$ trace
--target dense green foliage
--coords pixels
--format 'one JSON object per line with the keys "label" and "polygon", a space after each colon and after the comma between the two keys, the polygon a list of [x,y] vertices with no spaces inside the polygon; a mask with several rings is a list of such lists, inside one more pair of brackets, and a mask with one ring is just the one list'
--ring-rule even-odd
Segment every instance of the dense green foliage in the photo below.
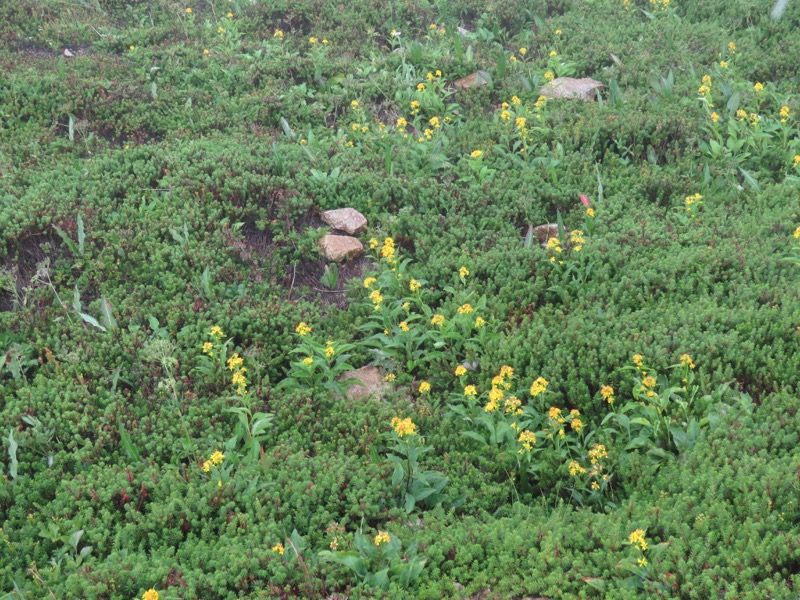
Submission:
{"label": "dense green foliage", "polygon": [[[140,598],[153,589],[163,598],[574,598],[797,598],[800,593],[800,268],[800,103],[800,2],[773,22],[765,5],[744,0],[547,0],[515,3],[471,0],[155,2],[22,0],[0,3],[0,553],[0,592],[11,598]],[[367,256],[328,273],[317,249],[323,210],[352,206],[368,217]],[[595,102],[540,99],[539,88],[553,76],[594,77],[606,86]],[[346,399],[343,371],[370,363],[387,375],[383,398]],[[542,249],[530,228],[558,222],[561,235]],[[452,82],[480,70],[486,84],[459,90]]]}

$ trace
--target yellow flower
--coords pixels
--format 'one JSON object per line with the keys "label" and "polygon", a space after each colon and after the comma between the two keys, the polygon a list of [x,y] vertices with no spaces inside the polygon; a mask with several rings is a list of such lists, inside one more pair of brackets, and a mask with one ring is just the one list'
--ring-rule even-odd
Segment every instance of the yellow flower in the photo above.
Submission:
{"label": "yellow flower", "polygon": [[456,310],[460,314],[469,314],[469,313],[473,312],[473,308],[470,303],[465,303]]}
{"label": "yellow flower", "polygon": [[416,88],[419,92],[425,91],[426,87],[424,83],[419,83]]}
{"label": "yellow flower", "polygon": [[209,335],[213,338],[215,338],[219,339],[223,337],[224,337],[224,333],[222,329],[218,326],[215,326],[210,329]]}
{"label": "yellow flower", "polygon": [[603,445],[594,444],[589,451],[590,461],[592,465],[597,465],[598,461],[608,456],[608,454],[605,446]]}
{"label": "yellow flower", "polygon": [[376,283],[377,279],[373,277],[369,277],[364,279],[363,284],[365,288],[370,289],[372,285]]}
{"label": "yellow flower", "polygon": [[203,52],[204,55],[208,55],[210,53],[208,49],[204,49]]}
{"label": "yellow flower", "polygon": [[229,19],[233,17],[233,13],[232,12],[228,12],[225,17]]}
{"label": "yellow flower", "polygon": [[271,551],[276,553],[280,555],[283,555],[285,551],[284,546],[279,542],[271,548]]}
{"label": "yellow flower", "polygon": [[500,115],[501,119],[504,121],[509,121],[512,115],[510,114],[512,113],[507,110],[503,110]]}
{"label": "yellow flower", "polygon": [[202,351],[204,354],[208,354],[209,356],[213,356],[213,343],[211,342],[205,342],[202,347]]}
{"label": "yellow flower", "polygon": [[788,118],[790,113],[790,108],[786,105],[782,105],[780,109],[780,116],[784,118]]}
{"label": "yellow flower", "polygon": [[432,317],[431,322],[432,325],[441,326],[443,325],[445,321],[445,317],[441,314],[437,314]]}
{"label": "yellow flower", "polygon": [[143,593],[142,600],[159,600],[159,592],[152,588]]}
{"label": "yellow flower", "polygon": [[759,83],[761,82],[756,82],[753,87],[754,91],[755,91],[758,93],[762,92],[764,88],[763,84]]}
{"label": "yellow flower", "polygon": [[559,29],[556,29],[554,33],[556,34],[554,35],[561,35],[562,33],[563,32]]}
{"label": "yellow flower", "polygon": [[415,279],[411,279],[409,282],[409,288],[411,292],[415,292],[421,288],[421,283]]}
{"label": "yellow flower", "polygon": [[633,362],[635,366],[640,367],[643,365],[643,359],[642,355],[638,354],[635,354],[632,359],[632,363]]}
{"label": "yellow flower", "polygon": [[435,116],[430,119],[429,120],[429,124],[435,128],[437,128],[441,127],[440,119],[436,116]]}
{"label": "yellow flower", "polygon": [[464,388],[464,392],[463,392],[465,396],[475,396],[477,395],[477,391],[474,385],[469,385]]}
{"label": "yellow flower", "polygon": [[568,464],[568,468],[570,475],[575,476],[579,474],[585,474],[587,470],[578,463],[578,462],[573,460]]}
{"label": "yellow flower", "polygon": [[317,38],[312,36],[312,37],[309,38],[309,43],[312,44],[312,45],[317,43],[318,41],[318,39]]}
{"label": "yellow flower", "polygon": [[720,61],[719,66],[724,69],[728,67],[728,62],[726,61]]}
{"label": "yellow flower", "polygon": [[463,278],[467,277],[470,273],[468,269],[466,267],[462,266],[459,270],[459,277]]}
{"label": "yellow flower", "polygon": [[481,150],[475,150],[469,155],[474,159],[476,159],[481,157],[483,153]]}
{"label": "yellow flower", "polygon": [[735,42],[731,41],[728,45],[728,52],[732,54],[736,52],[736,46]]}
{"label": "yellow flower", "polygon": [[384,380],[388,382],[392,382],[395,381],[396,377],[397,376],[393,373],[388,373],[384,378]]}
{"label": "yellow flower", "polygon": [[430,392],[431,388],[431,387],[430,383],[424,381],[420,383],[418,390],[420,394],[424,394]]}
{"label": "yellow flower", "polygon": [[648,562],[646,558],[644,557],[639,557],[637,561],[638,565],[643,567],[647,566]]}
{"label": "yellow flower", "polygon": [[695,365],[690,355],[686,354],[682,354],[680,358],[680,362],[682,366],[687,366],[691,369],[695,369]]}
{"label": "yellow flower", "polygon": [[327,359],[331,359],[335,354],[335,348],[332,341],[329,341],[325,350],[325,355]]}
{"label": "yellow flower", "polygon": [[212,465],[211,461],[204,461],[202,468],[204,472],[210,472],[211,467]]}
{"label": "yellow flower", "polygon": [[522,443],[525,450],[530,451],[537,441],[535,433],[529,430],[525,430],[520,433],[518,438],[518,442]]}
{"label": "yellow flower", "polygon": [[590,218],[594,218],[596,213],[595,214],[595,210],[592,208],[590,207],[586,209],[586,215],[590,217]]}
{"label": "yellow flower", "polygon": [[530,394],[535,397],[539,396],[546,391],[549,382],[545,379],[539,376],[533,383],[530,389]]}
{"label": "yellow flower", "polygon": [[556,407],[550,407],[548,411],[548,417],[554,421],[563,422],[563,418],[561,416],[561,409]]}
{"label": "yellow flower", "polygon": [[375,536],[374,541],[375,545],[379,547],[381,544],[388,543],[392,540],[391,539],[388,533],[384,531],[381,531]]}
{"label": "yellow flower", "polygon": [[524,56],[527,52],[527,48],[523,47],[522,46],[519,50],[519,53]]}
{"label": "yellow flower", "polygon": [[188,14],[192,14],[193,11],[191,7],[187,7],[185,10],[186,13]]}
{"label": "yellow flower", "polygon": [[226,30],[222,27],[220,25],[217,29],[217,31],[220,35],[221,34],[225,33]]}
{"label": "yellow flower", "polygon": [[275,29],[273,35],[273,37],[277,38],[281,41],[284,37],[284,32],[280,29]]}
{"label": "yellow flower", "polygon": [[719,119],[719,115],[715,112],[712,112],[710,116],[711,119],[713,123],[717,123]]}
{"label": "yellow flower", "polygon": [[606,399],[609,404],[612,404],[614,400],[614,391],[613,387],[609,385],[601,386],[600,392],[603,398]]}
{"label": "yellow flower", "polygon": [[[519,416],[523,414],[523,410],[521,408],[521,401],[515,396],[511,396],[506,400],[504,404],[505,408],[505,413]],[[495,397],[499,399],[501,398],[503,393],[499,390],[491,390],[495,393]],[[490,392],[490,400],[492,396]]]}
{"label": "yellow flower", "polygon": [[571,421],[571,426],[574,431],[577,432],[581,432],[579,431],[583,428],[583,424],[581,420],[582,419],[575,418]]}
{"label": "yellow flower", "polygon": [[645,534],[644,530],[638,529],[632,532],[629,536],[629,542],[633,545],[637,546],[641,551],[645,551],[647,548],[647,544],[645,538]]}
{"label": "yellow flower", "polygon": [[415,100],[410,102],[410,107],[414,110],[415,110],[419,109],[420,105],[419,101]]}
{"label": "yellow flower", "polygon": [[375,238],[371,238],[368,243],[369,243],[369,247],[372,249],[375,249],[380,245],[378,240]]}
{"label": "yellow flower", "polygon": [[322,43],[322,44],[326,45],[330,42],[328,40],[323,38]]}
{"label": "yellow flower", "polygon": [[401,322],[398,325],[402,332],[407,332],[409,331],[409,327],[407,323],[408,322],[403,321]]}
{"label": "yellow flower", "polygon": [[[792,236],[796,239],[800,238],[800,226],[798,226],[794,232]],[[795,158],[800,158],[800,155],[799,155]]]}
{"label": "yellow flower", "polygon": [[514,375],[514,371],[512,367],[505,365],[501,367],[500,372],[500,376],[504,378],[512,378]]}
{"label": "yellow flower", "polygon": [[545,79],[548,81],[549,81],[553,80],[555,76],[554,75],[551,71],[547,71],[544,75]]}
{"label": "yellow flower", "polygon": [[211,454],[210,461],[214,466],[220,465],[225,459],[225,455],[222,452],[218,450]]}
{"label": "yellow flower", "polygon": [[301,337],[303,337],[312,332],[312,328],[305,323],[306,322],[302,322],[298,324],[295,330]]}
{"label": "yellow flower", "polygon": [[793,159],[793,165],[796,166],[799,164],[800,164],[800,154],[796,155],[795,155]]}
{"label": "yellow flower", "polygon": [[244,394],[246,390],[247,384],[245,373],[246,369],[241,369],[233,374],[231,382],[236,389],[237,393]]}
{"label": "yellow flower", "polygon": [[410,303],[408,302],[404,302],[402,305],[403,310],[407,312],[411,311],[410,310]]}
{"label": "yellow flower", "polygon": [[370,300],[372,301],[376,309],[383,301],[383,297],[379,290],[373,290],[369,296]]}
{"label": "yellow flower", "polygon": [[397,417],[394,417],[391,422],[391,426],[399,437],[409,436],[415,434],[416,430],[416,426],[410,418],[401,419]]}
{"label": "yellow flower", "polygon": [[654,388],[657,382],[653,376],[647,376],[642,380],[642,384],[644,388]]}
{"label": "yellow flower", "polygon": [[313,358],[311,357],[307,357],[303,359],[302,362],[304,365],[309,366],[313,364]]}
{"label": "yellow flower", "polygon": [[135,50],[137,48],[133,45],[132,44],[129,48],[129,49],[131,52]]}
{"label": "yellow flower", "polygon": [[518,129],[524,129],[526,125],[527,119],[523,117],[519,117],[515,119],[515,124]]}
{"label": "yellow flower", "polygon": [[232,371],[243,365],[243,359],[238,353],[234,353],[227,361],[228,368]]}
{"label": "yellow flower", "polygon": [[438,69],[435,72],[436,77],[441,77],[442,75],[442,71]]}
{"label": "yellow flower", "polygon": [[481,317],[477,317],[475,321],[475,326],[476,328],[480,328],[484,326],[486,324],[485,320]]}
{"label": "yellow flower", "polygon": [[460,377],[466,374],[467,370],[464,366],[460,365],[454,370],[455,376]]}
{"label": "yellow flower", "polygon": [[521,100],[515,95],[511,97],[511,103],[515,105],[519,105],[521,104]]}
{"label": "yellow flower", "polygon": [[558,55],[558,54],[555,50],[551,50],[549,54],[550,57],[557,57]]}

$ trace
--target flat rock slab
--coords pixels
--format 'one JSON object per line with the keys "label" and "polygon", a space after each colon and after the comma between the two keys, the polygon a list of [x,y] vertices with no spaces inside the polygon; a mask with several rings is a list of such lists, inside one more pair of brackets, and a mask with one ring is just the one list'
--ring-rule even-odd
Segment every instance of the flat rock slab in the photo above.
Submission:
{"label": "flat rock slab", "polygon": [[489,76],[485,71],[479,70],[479,71],[458,80],[453,83],[454,87],[462,91],[475,87],[486,86],[489,82]]}
{"label": "flat rock slab", "polygon": [[362,255],[364,249],[363,245],[358,239],[348,236],[326,235],[321,238],[319,244],[320,252],[330,261],[339,263],[349,261]]}
{"label": "flat rock slab", "polygon": [[341,375],[340,380],[345,381],[351,378],[359,380],[349,387],[346,393],[347,400],[356,400],[370,396],[374,396],[379,399],[390,389],[389,384],[385,381],[383,373],[378,367],[372,366],[366,366],[359,369],[345,372]]}
{"label": "flat rock slab", "polygon": [[341,209],[329,210],[322,213],[321,217],[323,221],[334,229],[342,231],[350,235],[356,235],[364,230],[367,225],[367,220],[362,213],[352,208],[343,208]]}
{"label": "flat rock slab", "polygon": [[542,87],[539,93],[548,98],[555,99],[579,99],[589,101],[595,99],[597,90],[601,90],[604,86],[601,82],[588,78],[577,79],[568,77],[561,77],[553,80]]}

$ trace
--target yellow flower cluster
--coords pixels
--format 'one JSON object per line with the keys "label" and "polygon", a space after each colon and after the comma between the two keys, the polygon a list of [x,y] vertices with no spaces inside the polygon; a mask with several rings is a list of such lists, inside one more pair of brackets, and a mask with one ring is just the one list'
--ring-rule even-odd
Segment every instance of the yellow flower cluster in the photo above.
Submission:
{"label": "yellow flower cluster", "polygon": [[473,308],[470,303],[465,303],[456,310],[460,314],[467,314],[472,313],[474,309]]}
{"label": "yellow flower cluster", "polygon": [[535,433],[529,430],[525,430],[520,433],[517,441],[522,444],[523,448],[518,451],[522,453],[524,448],[525,451],[531,451],[533,446],[537,443]]}
{"label": "yellow flower cluster", "polygon": [[411,279],[409,282],[409,289],[411,292],[415,292],[419,290],[421,287],[421,283],[415,279]]}
{"label": "yellow flower cluster", "polygon": [[304,365],[309,366],[313,364],[313,360],[315,360],[311,357],[307,357],[303,359],[302,362]]}
{"label": "yellow flower cluster", "polygon": [[234,353],[227,361],[228,369],[234,372],[232,376],[232,383],[238,393],[242,395],[246,392],[247,382],[246,376],[247,368],[243,366],[243,359],[238,353]]}
{"label": "yellow flower cluster", "polygon": [[[521,408],[521,401],[515,396],[511,396],[505,401],[504,405],[505,413],[517,416],[523,415],[523,411]],[[500,391],[501,396],[503,391],[498,390],[496,391]]]}
{"label": "yellow flower cluster", "polygon": [[407,332],[409,331],[409,327],[406,321],[401,321],[398,325],[398,326],[403,332]]}
{"label": "yellow flower cluster", "polygon": [[300,322],[297,326],[295,330],[297,334],[303,337],[307,335],[312,332],[312,328],[304,322]]}
{"label": "yellow flower cluster", "polygon": [[217,466],[221,464],[225,459],[225,455],[220,451],[216,451],[210,456],[209,460],[205,461],[202,466],[203,471],[210,472],[212,466]]}
{"label": "yellow flower cluster", "polygon": [[472,159],[477,159],[481,157],[483,153],[481,150],[473,150],[470,155]]}
{"label": "yellow flower cluster", "polygon": [[756,93],[760,93],[763,92],[764,88],[763,84],[759,83],[761,82],[756,82],[753,87],[753,88]]}
{"label": "yellow flower cluster", "polygon": [[547,391],[548,381],[542,377],[538,377],[533,383],[530,389],[530,393],[533,397],[537,397]]}
{"label": "yellow flower cluster", "polygon": [[782,105],[779,112],[781,119],[781,123],[786,123],[790,115],[790,110],[788,106],[786,105]]}
{"label": "yellow flower cluster", "polygon": [[709,106],[713,106],[710,101],[710,96],[712,84],[712,78],[708,75],[704,75],[702,78],[702,84],[698,89],[698,93],[709,102]]}
{"label": "yellow flower cluster", "polygon": [[459,277],[463,279],[467,277],[470,273],[470,272],[466,267],[462,266],[459,270]]}
{"label": "yellow flower cluster", "polygon": [[426,381],[424,381],[420,383],[418,390],[420,394],[424,394],[430,392],[431,388],[431,384]]}
{"label": "yellow flower cluster", "polygon": [[395,381],[396,377],[397,376],[393,373],[388,373],[384,378],[384,380],[391,383],[391,382]]}
{"label": "yellow flower cluster", "polygon": [[580,465],[581,464],[574,460],[568,464],[568,468],[570,475],[575,476],[586,473],[586,469]]}
{"label": "yellow flower cluster", "polygon": [[214,345],[212,342],[208,341],[203,344],[202,348],[202,352],[212,358],[214,354],[213,349]]}
{"label": "yellow flower cluster", "polygon": [[329,339],[326,343],[325,354],[326,358],[329,360],[335,355],[335,351],[334,342],[330,340]]}
{"label": "yellow flower cluster", "polygon": [[215,326],[210,329],[209,334],[215,341],[219,341],[223,336],[224,338],[224,333],[222,329],[218,326]]}
{"label": "yellow flower cluster", "polygon": [[386,531],[381,531],[374,537],[374,544],[379,547],[381,544],[388,543],[391,541],[390,535]]}
{"label": "yellow flower cluster", "polygon": [[435,314],[432,318],[431,320],[431,324],[436,326],[440,326],[444,325],[445,319],[444,315],[439,314]]}
{"label": "yellow flower cluster", "polygon": [[607,401],[609,405],[613,404],[614,400],[614,391],[613,387],[609,385],[601,386],[600,392],[602,397]]}
{"label": "yellow flower cluster", "polygon": [[480,328],[484,326],[486,324],[485,320],[481,317],[477,317],[475,321],[475,326],[476,328]]}
{"label": "yellow flower cluster", "polygon": [[710,116],[712,123],[716,123],[715,124],[719,121],[719,116],[716,112],[712,112]]}
{"label": "yellow flower cluster", "polygon": [[463,392],[465,396],[476,396],[477,394],[477,390],[475,386],[473,385],[468,385],[464,388],[464,392]]}
{"label": "yellow flower cluster", "polygon": [[643,359],[642,355],[638,354],[636,354],[632,357],[632,361],[636,367],[641,368],[643,365]]}
{"label": "yellow flower cluster", "polygon": [[696,205],[702,204],[701,199],[702,201],[703,196],[698,193],[685,197],[685,205],[687,212],[691,212],[693,205],[698,204]]}
{"label": "yellow flower cluster", "polygon": [[401,419],[395,416],[391,421],[391,426],[399,437],[403,437],[412,435],[416,433],[416,426],[410,418]]}
{"label": "yellow flower cluster", "polygon": [[[487,412],[492,412],[497,410],[500,401],[504,398],[505,394],[503,390],[508,390],[511,386],[510,379],[515,375],[512,367],[505,365],[501,367],[497,376],[492,379],[492,388],[489,394],[489,401],[483,409]],[[510,396],[504,404],[506,413],[517,415],[522,414],[521,401],[514,396]]]}
{"label": "yellow flower cluster", "polygon": [[647,550],[647,543],[645,538],[645,534],[644,530],[638,529],[632,532],[629,536],[629,542],[640,550],[643,551]]}
{"label": "yellow flower cluster", "polygon": [[279,39],[279,40],[283,40],[284,36],[284,32],[280,29],[275,29],[273,35],[273,37]]}
{"label": "yellow flower cluster", "polygon": [[159,600],[159,592],[152,588],[143,593],[142,600]]}
{"label": "yellow flower cluster", "polygon": [[695,365],[690,355],[686,354],[682,354],[680,358],[680,362],[682,366],[687,366],[691,369],[695,369]]}
{"label": "yellow flower cluster", "polygon": [[284,547],[282,543],[278,542],[278,543],[274,545],[271,549],[271,551],[278,554],[282,556],[283,555],[285,551]]}
{"label": "yellow flower cluster", "polygon": [[574,251],[578,252],[582,249],[585,239],[581,230],[574,230],[570,232],[570,243]]}
{"label": "yellow flower cluster", "polygon": [[793,156],[793,166],[796,166],[800,164],[800,154]]}
{"label": "yellow flower cluster", "polygon": [[366,289],[370,289],[372,285],[373,285],[377,282],[376,278],[372,277],[368,277],[364,279],[363,284]]}
{"label": "yellow flower cluster", "polygon": [[467,370],[463,365],[459,365],[455,370],[454,372],[457,377],[460,377],[466,374]]}
{"label": "yellow flower cluster", "polygon": [[384,298],[383,297],[379,290],[374,290],[370,293],[369,297],[373,304],[375,310],[379,310]]}
{"label": "yellow flower cluster", "polygon": [[411,113],[412,115],[416,115],[419,113],[420,103],[419,101],[415,100],[414,100],[410,102]]}
{"label": "yellow flower cluster", "polygon": [[[798,226],[794,232],[792,236],[796,239],[800,238],[800,226]],[[800,158],[800,155],[799,155],[795,158]],[[798,163],[800,163],[800,160],[798,160]]]}

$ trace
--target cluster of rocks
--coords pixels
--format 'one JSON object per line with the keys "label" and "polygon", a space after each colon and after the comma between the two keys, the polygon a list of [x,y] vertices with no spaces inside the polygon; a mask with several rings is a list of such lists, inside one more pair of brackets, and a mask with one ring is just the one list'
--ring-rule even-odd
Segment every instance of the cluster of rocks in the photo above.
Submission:
{"label": "cluster of rocks", "polygon": [[364,247],[361,241],[355,237],[366,229],[367,221],[363,214],[352,208],[343,208],[323,212],[321,216],[322,220],[333,229],[334,233],[323,236],[319,243],[320,252],[328,261],[342,263],[357,258],[363,254]]}
{"label": "cluster of rocks", "polygon": [[[604,88],[602,83],[590,78],[583,78],[579,79],[568,77],[559,77],[545,84],[540,90],[540,94],[551,99],[578,99],[586,101],[595,100],[597,92]],[[479,70],[470,75],[453,82],[453,86],[456,90],[465,91],[471,88],[486,86],[490,81],[490,77],[485,71]]]}

